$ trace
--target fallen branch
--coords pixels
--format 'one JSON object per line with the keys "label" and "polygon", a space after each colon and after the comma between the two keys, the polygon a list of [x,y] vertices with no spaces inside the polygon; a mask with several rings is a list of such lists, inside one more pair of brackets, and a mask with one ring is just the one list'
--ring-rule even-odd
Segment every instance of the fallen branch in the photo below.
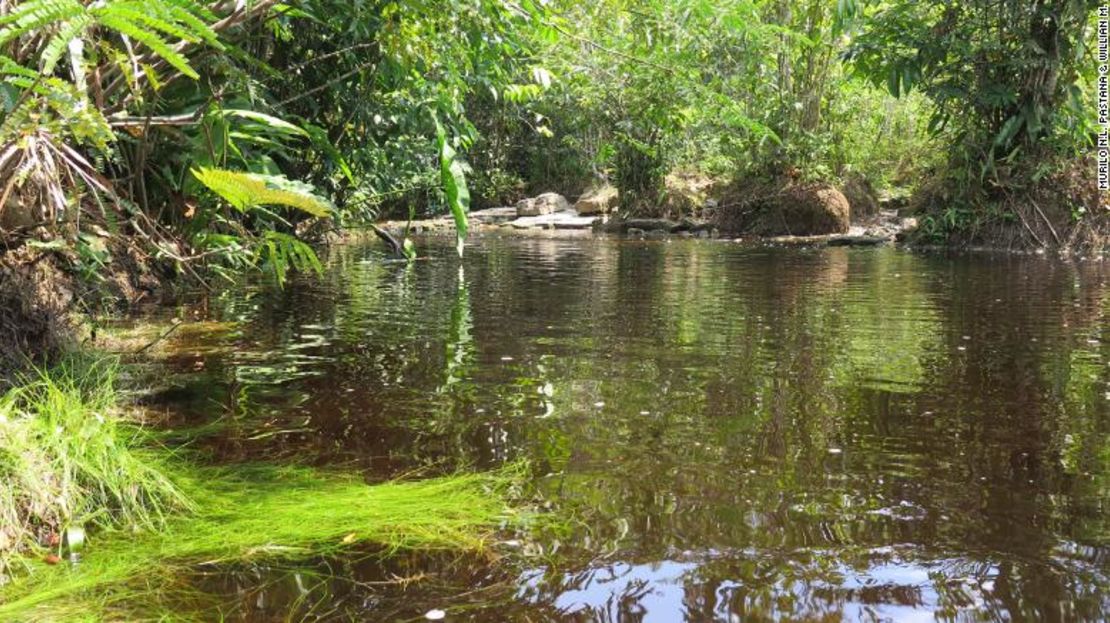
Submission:
{"label": "fallen branch", "polygon": [[1055,229],[1050,221],[1035,201],[1030,200],[1031,203],[1045,223],[1048,227],[1058,247],[1062,245],[1061,241]]}
{"label": "fallen branch", "polygon": [[175,319],[174,323],[166,330],[155,339],[139,349],[135,350],[133,354],[141,354],[166,338],[184,324],[181,320]]}

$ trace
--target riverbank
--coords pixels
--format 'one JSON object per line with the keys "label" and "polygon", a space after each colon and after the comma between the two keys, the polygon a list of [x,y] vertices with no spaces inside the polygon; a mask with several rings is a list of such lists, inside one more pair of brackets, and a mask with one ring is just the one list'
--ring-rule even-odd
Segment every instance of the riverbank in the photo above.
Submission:
{"label": "riverbank", "polygon": [[515,466],[494,472],[368,485],[358,475],[286,465],[256,464],[207,467],[164,445],[129,412],[116,393],[116,365],[109,361],[73,360],[49,372],[40,372],[0,399],[0,518],[0,620],[52,621],[120,616],[136,593],[157,594],[188,567],[248,560],[285,559],[338,552],[367,543],[394,549],[433,549],[482,550],[491,532],[517,515],[506,502],[506,491],[520,476]]}
{"label": "riverbank", "polygon": [[[676,238],[714,239],[781,246],[875,246],[895,244],[921,250],[988,251],[1018,254],[1047,254],[1076,259],[1102,259],[1110,233],[1110,214],[1081,211],[1073,215],[1060,213],[1068,197],[1052,203],[1039,194],[1044,209],[1035,199],[1024,205],[1011,204],[996,221],[986,221],[970,231],[950,231],[952,219],[964,218],[964,212],[945,206],[942,197],[910,198],[904,193],[885,193],[881,196],[860,184],[846,184],[843,192],[825,185],[776,186],[772,185],[720,191],[721,199],[685,193],[684,210],[661,209],[656,216],[629,216],[620,213],[614,193],[604,190],[589,191],[572,204],[559,194],[548,193],[513,206],[487,208],[469,212],[470,233],[480,236],[582,238],[614,235],[632,239],[661,240]],[[378,225],[399,239],[410,234],[429,236],[455,236],[455,223],[449,215],[421,219],[384,221]],[[546,196],[551,209],[535,212],[531,205]],[[597,194],[609,197],[603,207],[598,208]],[[666,205],[681,203],[670,199]]]}
{"label": "riverbank", "polygon": [[[615,235],[636,239],[694,238],[703,239],[729,239],[783,245],[834,246],[873,246],[904,241],[906,237],[917,225],[916,219],[900,216],[897,210],[883,210],[858,224],[850,225],[846,232],[808,235],[730,235],[722,232],[712,221],[701,218],[620,218],[615,215],[583,215],[569,209],[538,216],[518,216],[514,207],[499,207],[470,212],[471,232],[478,235],[535,237],[588,237]],[[410,221],[385,221],[380,225],[396,237],[406,233],[434,236],[455,236],[454,223],[450,216]]]}
{"label": "riverbank", "polygon": [[[827,182],[803,181],[793,171],[769,177],[739,175],[733,178],[713,178],[693,172],[668,174],[655,203],[626,207],[617,188],[607,184],[588,188],[576,196],[549,192],[521,199],[511,206],[490,207],[469,212],[471,231],[488,235],[577,237],[610,234],[649,239],[676,237],[721,238],[779,245],[830,246],[872,246],[898,242],[912,247],[1050,254],[1075,258],[1101,258],[1110,244],[1110,215],[1090,175],[1093,162],[1082,160],[1057,162],[1039,172],[1031,171],[1010,189],[972,187],[938,173],[909,187],[878,190],[867,179],[855,173]],[[388,221],[381,225],[398,237],[411,233],[430,235],[454,234],[454,222],[449,215],[409,221]]]}

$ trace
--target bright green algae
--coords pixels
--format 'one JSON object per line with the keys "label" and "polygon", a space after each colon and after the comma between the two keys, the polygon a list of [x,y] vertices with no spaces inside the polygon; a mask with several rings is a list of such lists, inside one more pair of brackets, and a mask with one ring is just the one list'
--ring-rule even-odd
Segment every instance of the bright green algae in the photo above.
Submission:
{"label": "bright green algae", "polygon": [[168,585],[183,568],[195,565],[263,558],[291,558],[333,553],[357,543],[374,543],[393,548],[476,550],[482,548],[487,534],[514,516],[504,503],[504,493],[517,476],[514,470],[369,485],[354,477],[300,468],[255,465],[196,470],[185,487],[197,504],[195,514],[169,522],[164,529],[135,535],[120,531],[105,533],[96,538],[78,565],[34,566],[32,572],[1,591],[0,620],[39,621],[88,618],[93,611],[108,615],[115,606],[136,594],[128,584],[141,577],[144,591],[158,591],[159,585]]}

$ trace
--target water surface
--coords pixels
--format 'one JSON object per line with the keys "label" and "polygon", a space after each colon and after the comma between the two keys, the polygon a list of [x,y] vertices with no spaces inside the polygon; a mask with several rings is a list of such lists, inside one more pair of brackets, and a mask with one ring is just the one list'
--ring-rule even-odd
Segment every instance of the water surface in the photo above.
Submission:
{"label": "water surface", "polygon": [[451,247],[430,245],[430,259],[409,265],[386,262],[378,246],[358,244],[332,249],[322,278],[301,278],[281,290],[262,285],[235,288],[170,311],[201,321],[173,337],[175,353],[166,364],[174,388],[152,399],[184,426],[220,425],[200,446],[221,462],[277,457],[365,470],[372,480],[409,472],[488,468],[524,458],[531,462],[542,498],[574,520],[566,530],[542,534],[523,556],[475,560],[410,555],[390,562],[311,561],[292,569],[227,569],[200,577],[197,589],[222,598],[229,620],[419,620],[427,609],[445,608],[450,620],[697,621],[813,620],[1091,621],[1109,617],[1110,499],[1110,292],[1104,267],[1007,256],[933,257],[891,249],[775,249],[716,242],[488,238],[470,246],[460,263]]}

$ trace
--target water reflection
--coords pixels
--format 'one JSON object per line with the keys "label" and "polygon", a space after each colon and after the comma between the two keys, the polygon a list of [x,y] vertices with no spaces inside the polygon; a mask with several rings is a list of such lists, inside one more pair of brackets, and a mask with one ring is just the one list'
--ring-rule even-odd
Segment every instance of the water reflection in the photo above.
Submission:
{"label": "water reflection", "polygon": [[[214,331],[204,336],[182,332],[167,366],[180,372],[176,390],[163,396],[186,424],[223,423],[203,445],[217,461],[281,457],[361,465],[377,478],[428,465],[440,470],[483,467],[524,457],[534,462],[542,494],[578,520],[570,531],[543,538],[544,563],[520,575],[515,594],[466,610],[475,619],[670,620],[800,619],[1098,620],[1110,611],[1105,593],[1110,479],[1109,297],[1103,267],[1024,258],[923,256],[891,250],[774,250],[721,243],[490,239],[473,247],[461,268],[445,247],[426,263],[388,264],[369,246],[336,249],[323,279],[302,280],[285,289],[240,288],[205,303]],[[401,600],[412,616],[437,605]],[[451,572],[463,589],[474,577]]]}

